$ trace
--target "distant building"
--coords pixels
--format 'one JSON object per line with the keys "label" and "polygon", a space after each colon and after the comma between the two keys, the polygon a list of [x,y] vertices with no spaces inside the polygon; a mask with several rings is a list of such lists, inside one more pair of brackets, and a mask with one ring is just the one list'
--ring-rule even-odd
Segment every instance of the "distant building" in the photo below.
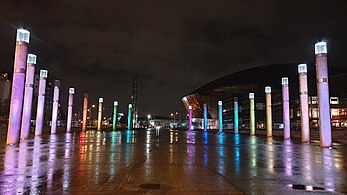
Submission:
{"label": "distant building", "polygon": [[[256,116],[257,128],[265,128],[265,102],[264,98],[265,96],[264,89],[267,85],[272,87],[272,99],[274,128],[282,128],[282,106],[281,77],[289,77],[290,103],[291,123],[294,128],[300,128],[300,108],[298,82],[297,64],[283,64],[262,66],[230,74],[215,80],[184,96],[182,100],[187,110],[189,105],[193,106],[194,128],[202,128],[203,108],[203,104],[206,103],[208,107],[208,115],[210,128],[217,128],[218,115],[217,102],[223,100],[223,123],[226,128],[233,128],[233,98],[238,96],[239,104],[239,122],[240,128],[249,129],[249,105],[248,92],[255,92]],[[335,67],[329,67],[329,77],[332,126],[338,128],[347,127],[347,88],[344,86],[347,81],[347,70]],[[311,128],[318,127],[319,116],[316,91],[315,72],[315,66],[309,63],[308,68],[309,102],[309,113]]]}
{"label": "distant building", "polygon": [[8,73],[2,73],[0,77],[0,102],[3,103],[6,101],[8,101],[10,99],[11,91],[11,86],[12,82],[8,79]]}

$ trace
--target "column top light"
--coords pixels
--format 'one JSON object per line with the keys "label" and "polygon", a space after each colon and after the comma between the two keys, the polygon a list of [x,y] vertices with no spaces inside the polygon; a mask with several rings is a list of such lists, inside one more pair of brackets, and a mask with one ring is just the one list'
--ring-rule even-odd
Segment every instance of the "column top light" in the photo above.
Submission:
{"label": "column top light", "polygon": [[265,93],[271,93],[271,87],[270,86],[266,86],[265,89]]}
{"label": "column top light", "polygon": [[37,58],[37,56],[33,54],[28,54],[27,59],[27,64],[36,64]]}
{"label": "column top light", "polygon": [[28,30],[22,29],[18,29],[17,32],[16,41],[22,41],[28,43],[29,43],[30,36],[30,32]]}
{"label": "column top light", "polygon": [[298,67],[298,73],[307,73],[307,64],[299,64]]}
{"label": "column top light", "polygon": [[69,88],[69,94],[74,94],[75,92],[75,88]]}
{"label": "column top light", "polygon": [[44,69],[40,70],[40,78],[47,78],[48,76],[48,71],[46,70],[42,70]]}
{"label": "column top light", "polygon": [[282,80],[281,84],[284,85],[288,85],[289,84],[289,80],[288,77],[283,77]]}
{"label": "column top light", "polygon": [[315,44],[315,54],[327,53],[327,43],[324,41],[320,41],[322,42],[319,42]]}

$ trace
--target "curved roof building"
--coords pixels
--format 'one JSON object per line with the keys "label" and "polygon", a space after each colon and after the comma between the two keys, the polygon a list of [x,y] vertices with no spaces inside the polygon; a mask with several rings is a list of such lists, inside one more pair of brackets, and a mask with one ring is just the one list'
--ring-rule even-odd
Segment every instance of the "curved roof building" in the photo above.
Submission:
{"label": "curved roof building", "polygon": [[[208,83],[188,94],[184,96],[182,100],[187,110],[190,104],[193,108],[193,117],[198,118],[203,118],[203,104],[206,103],[208,108],[208,117],[211,119],[218,119],[217,100],[223,100],[223,120],[232,121],[231,111],[233,110],[233,97],[238,97],[240,106],[240,112],[244,113],[243,119],[247,118],[248,95],[250,91],[255,93],[256,104],[257,110],[263,110],[264,94],[264,86],[272,86],[273,108],[274,113],[276,113],[276,109],[282,110],[280,105],[282,104],[281,95],[281,77],[288,77],[290,90],[291,104],[292,111],[296,110],[298,106],[299,91],[298,86],[298,63],[292,63],[288,64],[280,64],[261,66],[233,73],[220,78]],[[329,73],[330,95],[340,97],[341,102],[345,101],[347,96],[347,88],[343,86],[347,81],[347,70],[345,69],[334,67],[329,67]],[[312,97],[316,96],[315,69],[315,64],[308,64],[309,96]],[[282,111],[279,111],[278,117],[274,116],[274,122],[277,118],[281,119],[282,115]],[[257,121],[262,120],[263,116],[259,113],[257,113]]]}

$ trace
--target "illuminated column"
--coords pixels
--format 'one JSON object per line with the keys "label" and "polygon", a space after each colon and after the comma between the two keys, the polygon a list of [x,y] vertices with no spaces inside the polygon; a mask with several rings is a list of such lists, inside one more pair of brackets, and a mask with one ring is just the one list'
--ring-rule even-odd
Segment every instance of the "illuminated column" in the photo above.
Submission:
{"label": "illuminated column", "polygon": [[51,133],[52,134],[56,133],[57,123],[58,114],[59,98],[59,92],[60,82],[59,80],[55,80],[55,85],[53,95],[53,99],[52,116]]}
{"label": "illuminated column", "polygon": [[88,108],[88,95],[86,92],[84,95],[83,110],[83,118],[82,131],[86,131],[87,118]]}
{"label": "illuminated column", "polygon": [[132,104],[129,104],[128,107],[128,130],[132,129],[131,128],[131,122],[132,108]]}
{"label": "illuminated column", "polygon": [[289,80],[287,77],[283,77],[282,80],[282,90],[283,114],[284,132],[284,138],[285,140],[290,139],[290,113],[289,96]]}
{"label": "illuminated column", "polygon": [[193,118],[192,113],[192,106],[189,106],[189,130],[192,130],[193,129],[192,118]]}
{"label": "illuminated column", "polygon": [[101,130],[102,115],[103,105],[103,98],[99,98],[98,114],[97,129],[97,130]]}
{"label": "illuminated column", "polygon": [[267,137],[272,137],[272,111],[271,94],[271,88],[272,87],[268,86],[266,88],[265,86],[266,102],[266,123],[267,133]]}
{"label": "illuminated column", "polygon": [[236,97],[234,97],[234,130],[235,134],[238,134],[239,132],[239,123],[238,108],[238,98]]}
{"label": "illuminated column", "polygon": [[255,135],[255,108],[254,97],[255,99],[254,93],[249,93],[250,107],[250,135]]}
{"label": "illuminated column", "polygon": [[25,76],[27,60],[27,44],[29,43],[30,33],[29,31],[22,29],[17,29],[16,45],[15,52],[14,67],[11,98],[10,105],[9,119],[7,137],[7,144],[11,144],[18,143],[20,138],[20,129],[22,110],[23,97],[24,93]]}
{"label": "illuminated column", "polygon": [[316,64],[316,73],[318,101],[319,111],[320,136],[320,143],[321,147],[328,147],[332,146],[331,128],[330,103],[329,90],[328,79],[327,50],[327,46],[326,42],[319,42],[315,44]]}
{"label": "illuminated column", "polygon": [[26,75],[25,90],[24,95],[23,110],[22,117],[21,138],[26,140],[29,136],[30,131],[31,111],[32,106],[33,90],[34,79],[35,71],[35,66],[37,58],[36,55],[30,54],[28,54],[27,65]]}
{"label": "illuminated column", "polygon": [[299,64],[298,66],[299,80],[299,85],[300,103],[301,123],[301,138],[302,142],[309,142],[310,140],[309,118],[308,96],[308,92],[307,75],[307,65],[305,64]]}
{"label": "illuminated column", "polygon": [[208,124],[207,117],[207,104],[205,104],[207,103],[203,104],[204,110],[204,131],[207,131]]}
{"label": "illuminated column", "polygon": [[222,133],[223,131],[223,119],[222,112],[223,114],[222,105],[222,101],[218,101],[219,111],[219,132]]}
{"label": "illuminated column", "polygon": [[46,83],[46,79],[48,75],[48,71],[46,70],[40,70],[39,88],[38,95],[37,107],[36,120],[35,132],[35,136],[40,136],[42,133],[43,121],[44,109],[45,97]]}
{"label": "illuminated column", "polygon": [[114,131],[115,129],[116,131],[117,119],[117,111],[118,101],[114,101],[114,105],[113,116],[113,127],[112,125]]}
{"label": "illuminated column", "polygon": [[75,88],[69,88],[68,104],[68,108],[67,123],[67,133],[71,132],[72,117],[73,113],[73,97],[75,92]]}

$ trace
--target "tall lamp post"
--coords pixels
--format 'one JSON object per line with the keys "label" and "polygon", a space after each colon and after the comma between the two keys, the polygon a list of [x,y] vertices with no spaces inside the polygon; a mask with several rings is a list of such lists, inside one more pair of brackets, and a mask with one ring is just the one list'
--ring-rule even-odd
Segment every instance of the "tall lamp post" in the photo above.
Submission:
{"label": "tall lamp post", "polygon": [[23,101],[24,91],[25,79],[27,59],[27,54],[28,56],[27,49],[28,51],[27,45],[29,42],[30,36],[30,32],[26,30],[22,29],[18,29],[17,31],[15,52],[14,67],[12,87],[10,106],[9,118],[7,138],[7,144],[14,144],[19,142],[20,136],[20,130],[21,120]]}
{"label": "tall lamp post", "polygon": [[116,130],[117,122],[117,111],[118,101],[114,101],[114,105],[113,116],[113,127],[112,125],[114,132]]}

